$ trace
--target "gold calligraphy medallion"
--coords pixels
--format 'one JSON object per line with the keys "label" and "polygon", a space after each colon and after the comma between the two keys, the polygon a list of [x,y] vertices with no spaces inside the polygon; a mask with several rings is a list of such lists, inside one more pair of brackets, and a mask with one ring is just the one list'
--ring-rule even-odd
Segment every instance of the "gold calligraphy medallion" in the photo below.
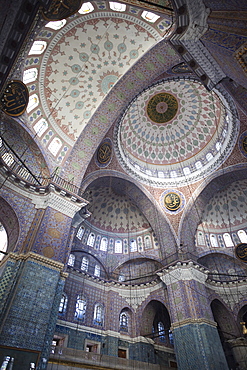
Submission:
{"label": "gold calligraphy medallion", "polygon": [[8,83],[6,88],[0,100],[1,109],[8,115],[11,116],[19,116],[23,114],[27,107],[29,99],[29,93],[27,88],[25,84],[21,81],[17,80],[13,80]]}
{"label": "gold calligraphy medallion", "polygon": [[236,257],[242,261],[243,262],[247,263],[247,243],[242,243],[238,244],[235,248],[235,251]]}
{"label": "gold calligraphy medallion", "polygon": [[171,211],[175,211],[179,209],[181,204],[181,199],[179,195],[173,192],[169,192],[171,193],[166,194],[164,198],[164,204],[167,209]]}

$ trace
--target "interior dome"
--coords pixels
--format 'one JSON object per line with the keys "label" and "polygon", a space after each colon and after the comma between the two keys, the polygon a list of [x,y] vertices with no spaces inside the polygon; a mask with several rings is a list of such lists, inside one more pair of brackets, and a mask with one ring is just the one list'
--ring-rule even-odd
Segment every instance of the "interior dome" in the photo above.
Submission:
{"label": "interior dome", "polygon": [[142,92],[130,105],[119,122],[116,132],[116,143],[119,160],[126,170],[145,182],[150,182],[160,186],[169,185],[178,185],[199,180],[207,171],[207,174],[220,165],[225,157],[229,154],[235,143],[232,139],[232,134],[236,127],[233,123],[235,115],[232,114],[233,104],[228,97],[217,90],[209,92],[200,82],[190,79],[168,79],[154,85]]}

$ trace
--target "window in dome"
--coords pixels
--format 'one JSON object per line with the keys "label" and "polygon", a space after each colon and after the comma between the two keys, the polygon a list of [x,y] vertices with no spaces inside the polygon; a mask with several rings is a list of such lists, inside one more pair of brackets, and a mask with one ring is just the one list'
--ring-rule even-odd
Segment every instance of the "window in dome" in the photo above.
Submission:
{"label": "window in dome", "polygon": [[48,147],[48,149],[55,157],[62,146],[62,143],[60,139],[58,138],[54,138],[51,142]]}
{"label": "window in dome", "polygon": [[93,5],[89,2],[85,2],[87,3],[83,3],[81,7],[78,12],[81,14],[86,14],[92,12],[94,9]]}
{"label": "window in dome", "polygon": [[94,310],[94,316],[93,323],[96,325],[103,326],[104,316],[104,309],[103,305],[99,304],[96,304]]}
{"label": "window in dome", "polygon": [[28,180],[26,179],[28,179],[30,174],[28,170],[24,167],[21,167],[18,171],[18,175],[24,179]]}
{"label": "window in dome", "polygon": [[158,171],[158,177],[160,178],[164,178],[165,176],[164,172],[162,171]]}
{"label": "window in dome", "polygon": [[30,83],[36,80],[37,78],[38,72],[37,68],[32,68],[25,70],[23,74],[23,81],[25,84]]}
{"label": "window in dome", "polygon": [[28,112],[26,113],[29,113],[35,108],[38,106],[39,102],[38,96],[35,94],[34,94],[30,96],[29,99],[29,100],[26,111]]}
{"label": "window in dome", "polygon": [[69,255],[68,266],[69,266],[73,267],[75,262],[75,255],[71,254]]}
{"label": "window in dome", "polygon": [[151,12],[145,11],[143,11],[143,13],[141,15],[143,19],[151,23],[154,23],[161,17]]}
{"label": "window in dome", "polygon": [[122,275],[119,275],[118,281],[121,282],[125,281],[125,276],[121,274]]}
{"label": "window in dome", "polygon": [[144,239],[145,249],[149,249],[153,247],[152,246],[151,239],[149,235],[146,235]]}
{"label": "window in dome", "polygon": [[86,307],[86,300],[85,298],[81,293],[77,298],[75,314],[75,318],[80,320],[85,321]]}
{"label": "window in dome", "polygon": [[195,164],[195,166],[197,170],[201,168],[202,168],[202,164],[201,161],[197,161]]}
{"label": "window in dome", "polygon": [[206,158],[208,162],[212,159],[213,159],[213,157],[212,153],[207,153]]}
{"label": "window in dome", "polygon": [[66,23],[66,20],[64,19],[57,21],[52,21],[46,24],[45,27],[46,27],[50,28],[54,30],[58,30],[62,28]]}
{"label": "window in dome", "polygon": [[86,229],[82,226],[80,226],[77,232],[76,237],[80,240],[81,240],[85,230]]}
{"label": "window in dome", "polygon": [[131,239],[130,242],[130,252],[136,252],[137,250],[137,244],[135,239]]}
{"label": "window in dome", "polygon": [[68,299],[66,294],[64,293],[63,292],[59,307],[59,312],[60,314],[64,314],[66,312],[67,304]]}
{"label": "window in dome", "polygon": [[8,152],[7,152],[3,154],[2,157],[3,160],[7,166],[11,166],[14,162],[14,158],[12,154]]}
{"label": "window in dome", "polygon": [[100,267],[99,265],[95,265],[94,274],[94,276],[99,277],[100,277],[100,270],[101,272]]}
{"label": "window in dome", "polygon": [[34,41],[34,42],[30,50],[28,55],[41,54],[43,53],[46,48],[47,44],[45,41],[38,40],[40,41]]}
{"label": "window in dome", "polygon": [[36,132],[38,137],[41,137],[45,132],[48,128],[48,124],[46,120],[42,118],[38,121],[36,123],[33,127],[34,131]]}
{"label": "window in dome", "polygon": [[105,251],[107,251],[108,241],[109,240],[105,237],[104,236],[101,240],[100,245],[100,250]]}
{"label": "window in dome", "polygon": [[210,234],[210,238],[211,246],[214,248],[218,248],[218,243],[216,235],[212,234]]}
{"label": "window in dome", "polygon": [[87,243],[88,246],[93,247],[94,246],[95,238],[95,234],[94,233],[90,233],[88,238]]}
{"label": "window in dome", "polygon": [[205,246],[205,242],[204,233],[201,231],[200,230],[197,234],[197,239],[198,245],[200,245]]}
{"label": "window in dome", "polygon": [[87,273],[89,265],[89,261],[87,257],[84,256],[82,259],[81,268],[82,271],[86,271]]}
{"label": "window in dome", "polygon": [[122,241],[120,240],[116,240],[115,243],[115,253],[122,253]]}
{"label": "window in dome", "polygon": [[159,340],[162,342],[166,342],[165,334],[165,330],[164,325],[162,322],[158,322],[158,330]]}
{"label": "window in dome", "polygon": [[189,167],[184,167],[183,170],[184,175],[189,175],[191,172]]}
{"label": "window in dome", "polygon": [[128,330],[128,316],[126,312],[122,312],[120,313],[119,322],[120,326],[120,330],[123,331],[127,332]]}
{"label": "window in dome", "polygon": [[229,233],[225,233],[224,232],[223,237],[226,247],[233,247],[234,245],[230,234]]}
{"label": "window in dome", "polygon": [[126,10],[126,6],[127,5],[123,4],[116,2],[109,2],[110,6],[111,9],[115,11],[123,12]]}
{"label": "window in dome", "polygon": [[219,151],[222,145],[220,142],[217,142],[216,145],[216,150]]}
{"label": "window in dome", "polygon": [[1,253],[1,251],[4,252],[6,252],[7,249],[8,239],[6,231],[3,225],[0,223],[0,262],[3,259],[5,254],[3,253]]}
{"label": "window in dome", "polygon": [[177,176],[177,172],[175,171],[171,171],[170,174],[171,178],[176,178]]}
{"label": "window in dome", "polygon": [[247,243],[247,236],[245,231],[243,230],[239,230],[237,233],[239,238],[242,244],[243,243]]}

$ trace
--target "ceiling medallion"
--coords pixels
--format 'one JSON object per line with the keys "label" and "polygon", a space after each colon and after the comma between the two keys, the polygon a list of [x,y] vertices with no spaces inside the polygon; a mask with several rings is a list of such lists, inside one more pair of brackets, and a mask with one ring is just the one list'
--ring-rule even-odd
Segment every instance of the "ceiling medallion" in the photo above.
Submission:
{"label": "ceiling medallion", "polygon": [[53,0],[48,10],[43,11],[43,16],[46,20],[53,21],[61,20],[69,17],[75,13],[80,9],[81,5],[81,0]]}
{"label": "ceiling medallion", "polygon": [[180,212],[181,212],[185,205],[185,198],[183,194],[179,191],[177,190],[169,189],[162,193],[162,194],[160,198],[160,202],[161,204],[163,209],[170,214],[176,214]]}
{"label": "ceiling medallion", "polygon": [[174,118],[177,113],[178,109],[178,102],[176,98],[171,94],[163,92],[162,92],[153,96],[149,101],[147,105],[147,114],[150,119],[154,122],[160,124],[166,123],[167,122]]}
{"label": "ceiling medallion", "polygon": [[242,261],[243,262],[247,263],[247,243],[242,243],[238,244],[235,248],[235,251],[236,257]]}
{"label": "ceiling medallion", "polygon": [[13,80],[8,83],[4,92],[0,100],[0,106],[1,108],[7,115],[12,116],[19,116],[23,114],[28,104],[29,98],[29,93],[27,88],[25,84],[21,81],[17,80]]}
{"label": "ceiling medallion", "polygon": [[246,157],[247,157],[247,131],[246,131],[242,133],[239,139],[239,148],[242,154]]}
{"label": "ceiling medallion", "polygon": [[112,143],[110,139],[111,138],[105,138],[100,145],[97,150],[95,158],[95,161],[98,166],[102,168],[106,167],[110,163],[112,155]]}

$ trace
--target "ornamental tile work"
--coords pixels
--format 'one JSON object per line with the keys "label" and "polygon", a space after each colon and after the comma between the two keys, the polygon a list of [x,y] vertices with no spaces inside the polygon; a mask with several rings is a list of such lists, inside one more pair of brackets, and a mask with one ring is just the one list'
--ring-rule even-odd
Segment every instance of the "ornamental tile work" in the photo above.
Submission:
{"label": "ornamental tile work", "polygon": [[37,233],[33,246],[32,251],[43,255],[46,257],[65,263],[69,250],[69,248],[67,244],[69,236],[69,232],[71,224],[71,218],[70,218],[55,210],[47,207],[44,214],[41,225]]}

